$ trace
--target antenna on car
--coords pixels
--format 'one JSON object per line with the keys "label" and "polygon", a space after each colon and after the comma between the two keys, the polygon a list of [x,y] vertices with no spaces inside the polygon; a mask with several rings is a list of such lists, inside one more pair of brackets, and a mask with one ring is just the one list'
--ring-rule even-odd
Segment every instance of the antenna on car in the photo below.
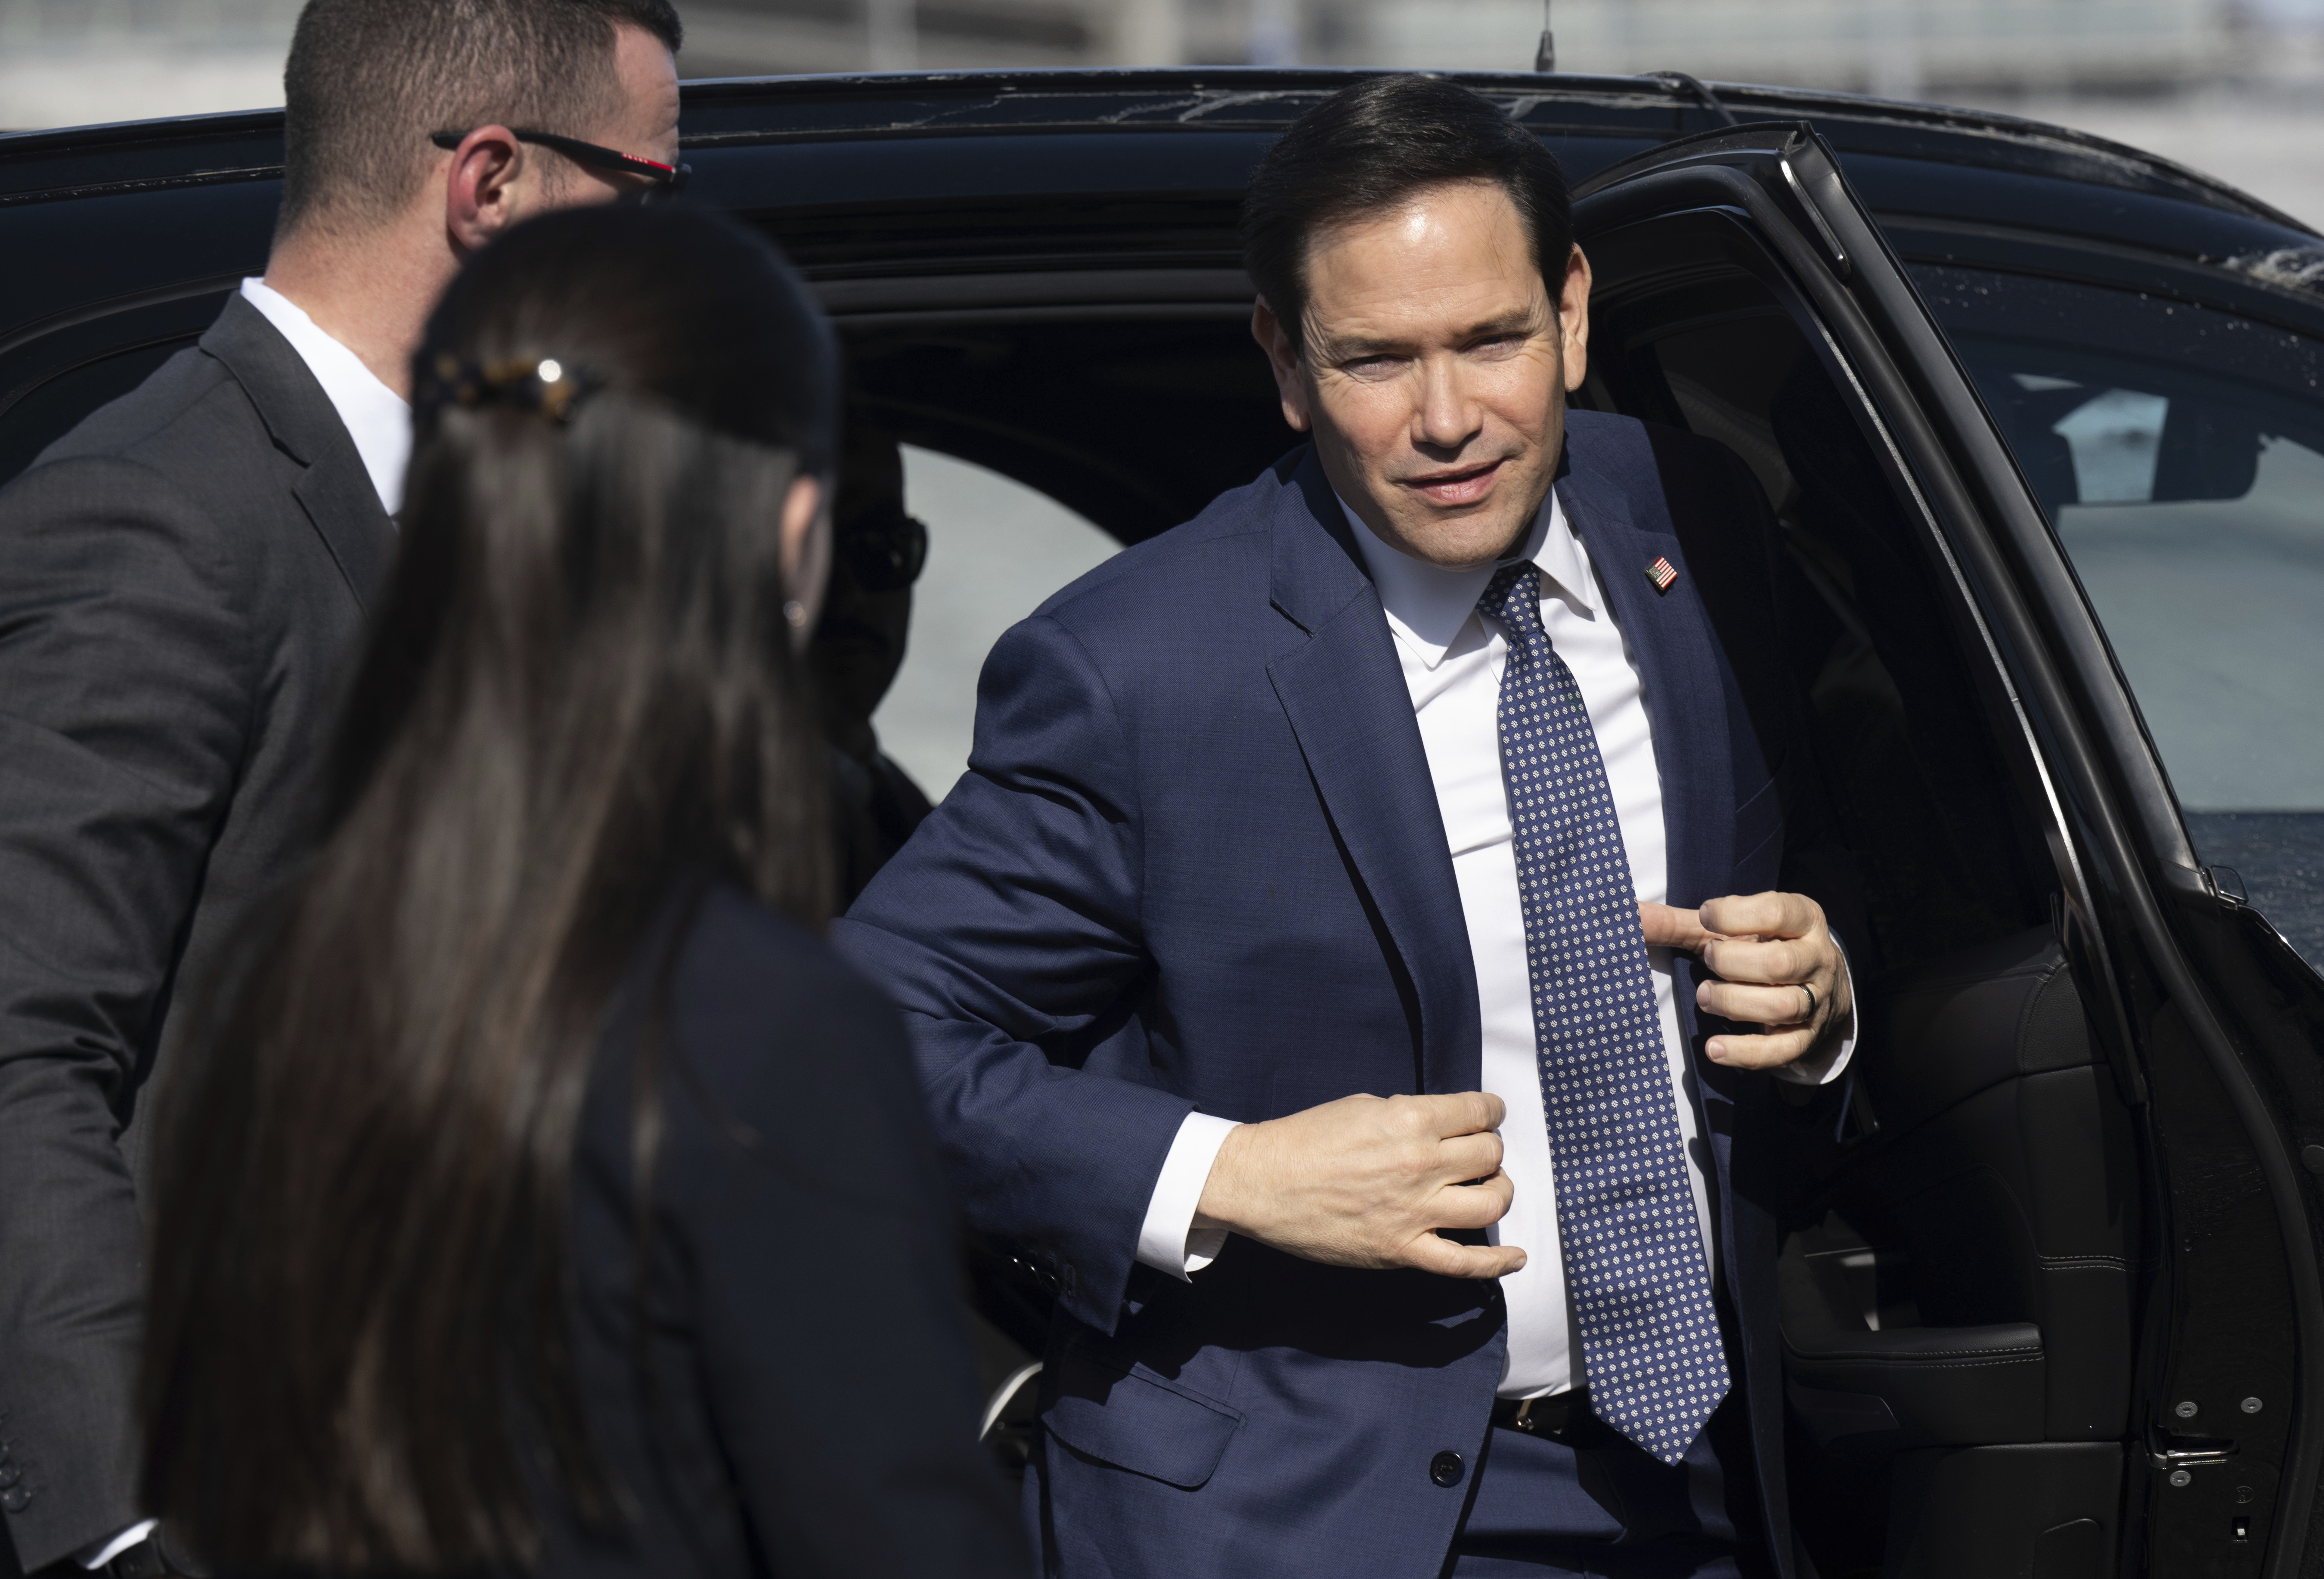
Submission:
{"label": "antenna on car", "polygon": [[1538,42],[1534,69],[1538,73],[1551,73],[1556,69],[1555,46],[1550,24],[1550,13],[1551,0],[1544,0],[1544,26]]}

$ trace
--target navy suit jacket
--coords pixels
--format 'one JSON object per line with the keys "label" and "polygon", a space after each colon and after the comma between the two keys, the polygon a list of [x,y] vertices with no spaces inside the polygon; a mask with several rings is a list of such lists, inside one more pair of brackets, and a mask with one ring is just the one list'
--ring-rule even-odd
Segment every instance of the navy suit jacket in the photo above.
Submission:
{"label": "navy suit jacket", "polygon": [[[1237,1236],[1188,1283],[1136,1263],[1139,1227],[1161,1165],[1188,1111],[1262,1121],[1355,1093],[1466,1092],[1480,1085],[1479,997],[1453,870],[1414,711],[1380,604],[1318,460],[1304,447],[1178,529],[1127,550],[1059,593],[998,642],[982,673],[971,771],[833,932],[841,952],[890,990],[905,1014],[953,1181],[971,1223],[1047,1269],[1060,1295],[1041,1400],[1047,1436],[1028,1509],[1052,1572],[1118,1575],[1434,1574],[1445,1557],[1473,1477],[1439,1487],[1429,1469],[1447,1449],[1476,1464],[1505,1355],[1504,1308],[1497,1283],[1320,1266]],[[1559,496],[1591,555],[1641,669],[1663,781],[1672,904],[1786,886],[1838,898],[1837,871],[1816,869],[1801,712],[1771,640],[1773,526],[1755,482],[1728,451],[1682,433],[1575,411]],[[1689,962],[1680,961],[1677,996],[1717,1175],[1718,1271],[1747,1393],[1772,1545],[1789,1570],[1774,1277],[1788,1108],[1766,1076],[1721,1069],[1702,1057]],[[1644,572],[1660,557],[1680,571],[1665,593]]]}

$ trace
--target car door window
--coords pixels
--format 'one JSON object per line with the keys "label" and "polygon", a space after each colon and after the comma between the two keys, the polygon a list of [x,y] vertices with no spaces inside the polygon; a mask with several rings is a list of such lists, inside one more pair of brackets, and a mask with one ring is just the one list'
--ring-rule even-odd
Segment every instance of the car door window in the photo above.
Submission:
{"label": "car door window", "polygon": [[1093,523],[1039,492],[1001,473],[929,449],[903,445],[907,508],[929,527],[929,553],[917,585],[904,664],[872,720],[883,751],[905,768],[934,801],[941,799],[964,771],[973,737],[976,683],[985,658],[999,637],[1054,592],[1119,550],[1120,543]]}
{"label": "car door window", "polygon": [[2200,860],[2236,870],[2255,903],[2311,963],[2324,968],[2324,341],[2207,308],[2104,287],[1934,265],[1914,271],[1926,298],[1971,371],[2049,516],[2097,612],[2174,786]]}
{"label": "car door window", "polygon": [[1849,946],[1865,1013],[1843,1144],[1820,1159],[1817,1188],[1792,1204],[1777,1268],[1794,1526],[1821,1571],[1899,1571],[1941,1549],[1930,1573],[1997,1573],[2061,1527],[2093,1539],[2090,1571],[2107,1565],[2130,1396],[2137,1200],[2126,1167],[2127,1121],[2083,1028],[2080,998],[2046,916],[2055,878],[1997,711],[1980,699],[1974,644],[1900,477],[1887,470],[1818,318],[1724,216],[1683,212],[1584,240],[1596,271],[1589,378],[1577,400],[1715,439],[1751,468],[1780,529],[1771,626],[1729,646],[1738,654],[1772,633],[1808,702],[1813,765],[1858,882],[1866,913]]}
{"label": "car door window", "polygon": [[[1617,275],[1593,304],[1592,377],[1581,400],[1700,433],[1732,449],[1755,473],[1782,526],[1787,573],[1780,578],[1782,642],[1802,690],[1812,698],[1817,757],[1860,880],[1870,935],[1859,946],[1870,969],[1919,962],[2022,930],[2045,915],[2048,878],[2036,836],[2013,810],[1988,721],[1975,703],[1956,630],[1904,512],[1839,390],[1790,309],[1762,284],[1735,272],[1633,291]],[[1609,244],[1592,254],[1610,274],[1624,268],[1626,249]],[[1640,252],[1676,251],[1689,240],[1683,226]]]}

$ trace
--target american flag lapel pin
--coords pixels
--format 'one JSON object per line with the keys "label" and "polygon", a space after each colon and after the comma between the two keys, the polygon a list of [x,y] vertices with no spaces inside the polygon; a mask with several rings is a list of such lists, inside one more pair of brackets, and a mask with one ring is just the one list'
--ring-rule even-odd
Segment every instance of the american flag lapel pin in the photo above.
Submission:
{"label": "american flag lapel pin", "polygon": [[1678,577],[1678,572],[1665,557],[1658,557],[1645,568],[1645,575],[1659,593],[1666,593]]}

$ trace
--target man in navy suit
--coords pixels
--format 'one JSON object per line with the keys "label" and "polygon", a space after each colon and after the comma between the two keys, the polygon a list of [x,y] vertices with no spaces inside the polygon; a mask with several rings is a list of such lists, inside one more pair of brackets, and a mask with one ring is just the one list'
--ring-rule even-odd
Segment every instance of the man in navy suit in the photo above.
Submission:
{"label": "man in navy suit", "polygon": [[1819,847],[1800,706],[1772,646],[1774,525],[1751,477],[1728,452],[1683,434],[1564,407],[1585,376],[1590,278],[1554,161],[1485,100],[1438,80],[1383,78],[1339,93],[1290,127],[1255,177],[1243,212],[1257,338],[1273,363],[1286,420],[1313,440],[1189,522],[1084,577],[1002,639],[983,671],[972,770],[835,932],[905,1009],[939,1133],[970,1222],[1047,1269],[1058,1292],[1027,1510],[1049,1572],[1067,1576],[1802,1573],[1785,1510],[1774,1271],[1785,1160],[1848,1058],[1854,1017],[1846,960],[1825,918],[1843,867]]}

